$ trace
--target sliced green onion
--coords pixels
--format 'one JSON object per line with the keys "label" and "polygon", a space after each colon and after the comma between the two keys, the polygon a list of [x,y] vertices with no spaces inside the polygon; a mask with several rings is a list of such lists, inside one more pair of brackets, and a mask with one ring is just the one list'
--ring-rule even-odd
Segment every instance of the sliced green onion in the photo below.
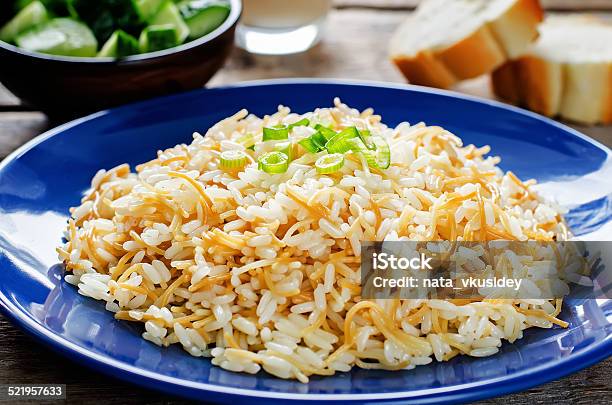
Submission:
{"label": "sliced green onion", "polygon": [[220,169],[231,170],[240,169],[245,166],[248,160],[246,153],[240,150],[230,150],[220,153]]}
{"label": "sliced green onion", "polygon": [[316,153],[325,149],[325,147],[327,140],[324,135],[317,131],[317,132],[312,135],[311,136],[300,141],[298,143],[311,153]]}
{"label": "sliced green onion", "polygon": [[382,138],[378,136],[372,137],[372,141],[375,146],[375,150],[369,150],[360,139],[356,139],[350,140],[356,145],[357,145],[353,151],[362,155],[365,159],[369,167],[380,169],[387,169],[390,165],[390,149],[388,143]]}
{"label": "sliced green onion", "polygon": [[274,174],[278,174],[286,172],[289,164],[289,159],[287,155],[281,152],[277,151],[272,151],[274,152],[269,152],[262,155],[258,158],[258,165],[259,169],[267,173]]}
{"label": "sliced green onion", "polygon": [[314,128],[324,136],[328,140],[332,139],[334,137],[338,134],[337,132],[331,129],[320,124],[316,124]]}
{"label": "sliced green onion", "polygon": [[293,144],[289,141],[285,141],[287,142],[281,142],[277,143],[274,147],[274,150],[277,151],[284,153],[288,157],[290,161],[293,160]]}
{"label": "sliced green onion", "polygon": [[297,143],[310,153],[316,153],[320,151],[319,147],[318,147],[310,137],[302,139]]}
{"label": "sliced green onion", "polygon": [[258,142],[255,146],[255,151],[257,156],[259,156],[265,153],[277,150],[277,145],[284,143],[289,142],[288,140],[267,140],[269,141]]}
{"label": "sliced green onion", "polygon": [[376,157],[374,153],[366,148],[366,149],[359,153],[359,155],[363,156],[365,159],[368,166],[368,167],[373,168],[377,168],[377,166]]}
{"label": "sliced green onion", "polygon": [[287,129],[291,129],[298,126],[307,126],[311,123],[310,122],[308,119],[304,118],[292,124],[288,125]]}
{"label": "sliced green onion", "polygon": [[356,153],[369,152],[369,150],[368,149],[360,138],[351,138],[346,141],[349,147],[349,151]]}
{"label": "sliced green onion", "polygon": [[246,148],[250,148],[254,146],[256,142],[255,135],[253,134],[246,134],[237,140],[237,142],[244,146]]}
{"label": "sliced green onion", "polygon": [[343,167],[345,159],[343,154],[337,153],[332,154],[328,154],[324,155],[317,159],[315,166],[318,174],[326,174],[335,173]]}
{"label": "sliced green onion", "polygon": [[318,147],[319,151],[325,149],[325,146],[327,142],[327,140],[324,135],[319,132],[316,132],[310,137],[313,141]]}
{"label": "sliced green onion", "polygon": [[325,146],[329,153],[344,153],[352,149],[352,143],[348,141],[353,138],[359,137],[359,133],[355,127],[350,127],[345,129],[332,138],[333,139],[328,140]]}
{"label": "sliced green onion", "polygon": [[388,144],[386,140],[379,136],[373,136],[372,141],[375,146],[375,150],[371,152],[375,155],[376,163],[377,167],[381,169],[387,169],[390,165],[390,149]]}
{"label": "sliced green onion", "polygon": [[374,136],[370,139],[374,146],[374,150],[369,150],[360,138],[352,138],[347,140],[346,142],[351,151],[364,157],[369,167],[381,169],[387,169],[390,165],[390,149],[388,143],[382,138],[378,136]]}
{"label": "sliced green onion", "polygon": [[289,131],[289,129],[285,127],[279,128],[269,128],[265,127],[267,128],[263,128],[263,141],[274,140],[284,140],[288,139]]}
{"label": "sliced green onion", "polygon": [[374,150],[377,148],[372,140],[371,132],[368,130],[359,130],[358,133],[359,133],[359,137],[363,142],[366,147],[370,150]]}

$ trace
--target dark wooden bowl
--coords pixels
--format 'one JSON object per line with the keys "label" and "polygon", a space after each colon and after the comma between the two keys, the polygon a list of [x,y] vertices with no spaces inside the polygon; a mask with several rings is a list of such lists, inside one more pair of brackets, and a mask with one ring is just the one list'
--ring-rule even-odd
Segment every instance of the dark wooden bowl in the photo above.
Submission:
{"label": "dark wooden bowl", "polygon": [[0,41],[0,82],[14,94],[25,102],[45,112],[54,120],[61,120],[75,117],[130,102],[201,87],[221,68],[233,47],[235,28],[241,13],[241,0],[231,0],[231,13],[223,24],[208,35],[174,48],[146,54],[132,56],[119,60],[108,58],[83,58],[59,56],[30,52]]}

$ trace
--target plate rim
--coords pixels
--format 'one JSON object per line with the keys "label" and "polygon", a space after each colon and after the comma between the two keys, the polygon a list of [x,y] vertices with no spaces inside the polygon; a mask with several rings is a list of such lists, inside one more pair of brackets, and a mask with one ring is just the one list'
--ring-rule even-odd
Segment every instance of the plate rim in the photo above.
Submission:
{"label": "plate rim", "polygon": [[[99,371],[145,387],[159,389],[177,395],[190,395],[181,389],[204,391],[221,396],[244,396],[260,399],[311,401],[367,401],[371,400],[388,401],[447,401],[460,402],[497,396],[527,389],[565,376],[592,365],[612,355],[612,333],[608,335],[593,347],[581,350],[561,359],[513,374],[510,378],[503,376],[455,386],[371,394],[354,393],[346,394],[292,393],[220,386],[215,384],[190,381],[142,369],[107,356],[94,353],[52,332],[36,321],[15,305],[0,290],[0,311],[18,327],[24,329],[38,340],[71,359]],[[173,100],[211,91],[220,91],[259,86],[282,86],[300,84],[315,84],[383,88],[439,95],[456,99],[483,104],[532,118],[557,128],[570,136],[577,137],[607,154],[603,164],[612,159],[612,149],[566,125],[527,110],[497,101],[451,91],[412,85],[361,80],[303,78],[288,79],[253,80],[227,85],[204,88],[129,104],[109,110],[100,111],[53,128],[32,139],[7,156],[0,164],[0,174],[13,162],[41,143],[73,127],[106,115],[156,105],[169,103]],[[123,373],[113,374],[117,369]]]}

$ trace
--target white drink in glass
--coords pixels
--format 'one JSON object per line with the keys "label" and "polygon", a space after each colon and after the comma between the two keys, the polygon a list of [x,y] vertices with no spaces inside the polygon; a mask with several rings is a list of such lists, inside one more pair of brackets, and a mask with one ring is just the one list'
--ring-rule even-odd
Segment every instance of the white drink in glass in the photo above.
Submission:
{"label": "white drink in glass", "polygon": [[331,7],[331,0],[243,0],[243,14],[236,33],[238,46],[252,53],[275,55],[290,54],[304,51],[315,45],[320,39],[322,29],[328,12]]}

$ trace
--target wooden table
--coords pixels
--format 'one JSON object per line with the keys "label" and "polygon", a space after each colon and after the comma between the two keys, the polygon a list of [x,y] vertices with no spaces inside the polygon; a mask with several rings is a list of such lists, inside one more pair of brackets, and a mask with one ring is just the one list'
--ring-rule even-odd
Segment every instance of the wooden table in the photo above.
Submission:
{"label": "wooden table", "polygon": [[[359,79],[380,81],[403,82],[402,77],[388,61],[386,55],[386,43],[394,28],[410,11],[418,0],[336,0],[335,8],[330,15],[327,33],[322,44],[304,54],[287,57],[258,57],[236,50],[224,69],[212,79],[211,86],[256,79],[291,77],[319,77]],[[15,383],[67,383],[69,402],[96,401],[121,404],[145,402],[152,403],[181,403],[181,400],[139,388],[100,374],[57,355],[31,339],[0,315],[0,384]],[[612,402],[612,358],[579,373],[524,392],[482,402],[489,403],[505,402],[510,404],[535,403],[572,403],[595,404]],[[28,140],[48,129],[49,123],[44,115],[22,104],[0,86],[0,159]],[[579,10],[589,10],[605,18],[612,19],[612,0],[543,0],[550,11],[562,13]],[[456,90],[485,97],[492,98],[486,77],[461,84]],[[575,127],[607,145],[612,147],[612,127]]]}

